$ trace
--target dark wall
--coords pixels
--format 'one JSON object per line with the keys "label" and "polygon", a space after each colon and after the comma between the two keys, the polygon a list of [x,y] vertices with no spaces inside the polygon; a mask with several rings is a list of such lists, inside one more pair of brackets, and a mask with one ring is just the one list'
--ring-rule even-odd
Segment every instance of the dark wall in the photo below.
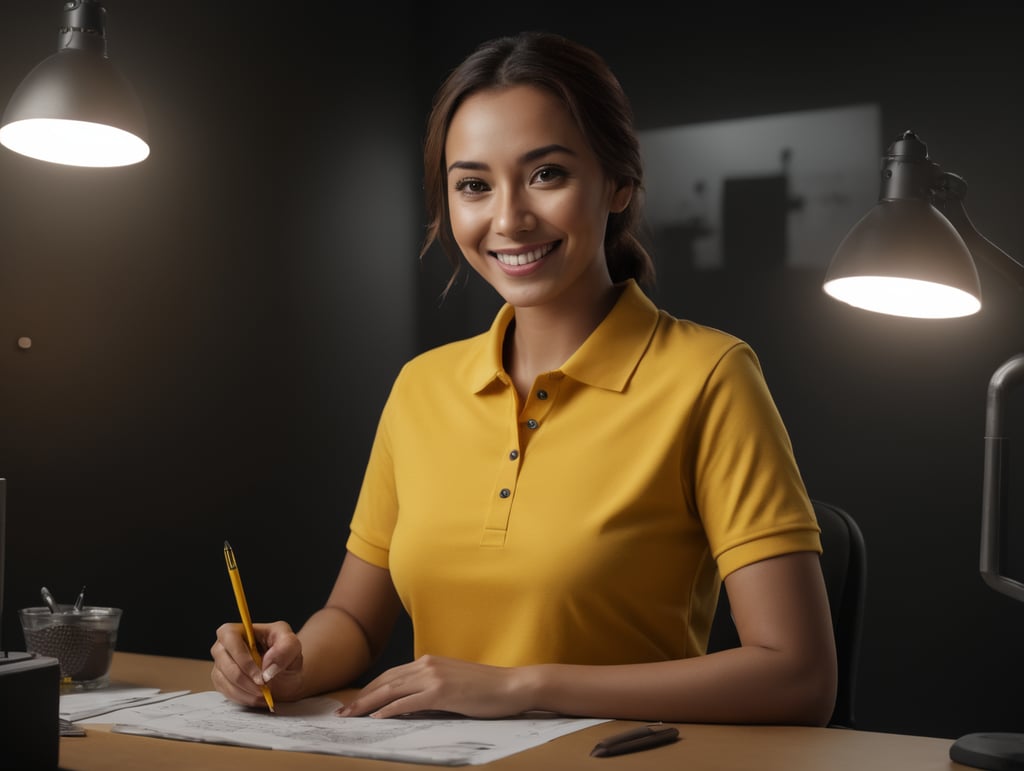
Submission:
{"label": "dark wall", "polygon": [[[235,546],[254,616],[301,622],[325,597],[336,570],[378,411],[399,364],[419,349],[484,328],[497,302],[490,290],[473,281],[438,305],[447,269],[435,252],[420,269],[416,258],[422,227],[418,146],[429,97],[443,74],[484,37],[533,26],[564,32],[600,49],[631,94],[640,128],[871,102],[881,105],[883,144],[908,127],[923,135],[937,161],[969,182],[968,208],[978,229],[1010,253],[1024,258],[1017,143],[1024,132],[1024,106],[1011,87],[1023,57],[1016,43],[1024,16],[991,3],[949,8],[888,4],[824,16],[729,6],[727,10],[665,10],[662,3],[642,2],[613,17],[573,4],[521,3],[490,13],[463,2],[372,10],[358,24],[320,3],[250,4],[244,14],[216,3],[146,4],[109,1],[110,54],[139,90],[150,119],[153,156],[138,167],[100,171],[47,166],[0,149],[0,475],[9,479],[7,584],[2,629],[7,648],[21,643],[14,610],[39,603],[40,584],[69,599],[86,583],[89,602],[124,606],[121,649],[205,657],[216,625],[236,614],[219,549],[226,538]],[[861,728],[952,737],[973,730],[1023,730],[1013,698],[1024,686],[1017,650],[1024,635],[1024,607],[984,586],[977,571],[985,392],[992,370],[1024,346],[1022,298],[983,267],[984,311],[968,319],[927,323],[861,314],[824,297],[816,270],[666,271],[657,299],[674,313],[729,330],[751,342],[761,358],[812,494],[845,507],[862,523],[869,549],[869,596],[857,710]],[[8,40],[0,54],[0,99],[55,45],[59,2],[6,0],[0,15]],[[14,346],[22,334],[34,339],[29,352]],[[660,266],[674,266],[672,254],[656,254]]]}
{"label": "dark wall", "polygon": [[[234,545],[254,615],[300,622],[324,601],[343,553],[348,523],[380,408],[398,367],[414,350],[415,269],[420,206],[415,178],[421,116],[408,72],[415,70],[406,44],[382,48],[379,42],[392,33],[407,41],[405,14],[348,24],[319,5],[251,3],[242,16],[234,5],[200,2],[165,4],[108,2],[109,55],[133,83],[148,113],[152,156],[139,166],[113,170],[65,169],[0,151],[0,475],[9,479],[7,591],[4,606],[4,641],[21,646],[15,609],[38,604],[41,584],[68,602],[84,583],[87,603],[124,606],[120,648],[205,657],[218,624],[237,616],[221,552],[225,538]],[[56,48],[60,2],[5,2],[0,19],[11,43],[0,54],[0,93],[9,95],[32,66]],[[15,347],[21,335],[34,340],[28,352]]]}

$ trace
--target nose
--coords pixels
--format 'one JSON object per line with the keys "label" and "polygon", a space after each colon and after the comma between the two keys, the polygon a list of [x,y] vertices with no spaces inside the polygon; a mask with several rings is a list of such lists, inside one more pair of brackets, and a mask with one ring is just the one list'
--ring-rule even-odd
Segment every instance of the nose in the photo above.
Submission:
{"label": "nose", "polygon": [[495,226],[497,234],[512,238],[517,234],[531,230],[536,225],[536,219],[530,208],[528,194],[516,187],[506,187],[502,194],[496,196]]}

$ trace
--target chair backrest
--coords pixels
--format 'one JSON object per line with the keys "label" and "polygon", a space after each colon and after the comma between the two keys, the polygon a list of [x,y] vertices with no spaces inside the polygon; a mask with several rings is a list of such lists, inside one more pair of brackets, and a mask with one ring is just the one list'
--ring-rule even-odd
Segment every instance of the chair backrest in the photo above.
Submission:
{"label": "chair backrest", "polygon": [[[831,610],[838,662],[838,689],[836,702],[830,725],[836,727],[854,727],[854,701],[863,623],[863,616],[866,587],[866,551],[862,531],[854,519],[844,510],[834,505],[818,500],[812,500],[821,531],[822,548],[821,565]],[[733,624],[726,594],[723,589],[712,627],[708,647],[709,652],[739,646],[738,635]]]}

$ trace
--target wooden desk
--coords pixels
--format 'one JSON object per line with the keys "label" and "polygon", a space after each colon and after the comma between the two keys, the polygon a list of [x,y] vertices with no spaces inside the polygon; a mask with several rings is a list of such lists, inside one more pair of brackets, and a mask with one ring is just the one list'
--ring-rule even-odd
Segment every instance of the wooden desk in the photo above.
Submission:
{"label": "wooden desk", "polygon": [[[948,759],[950,740],[838,729],[764,726],[680,725],[681,740],[671,745],[629,755],[607,758],[591,758],[588,752],[601,737],[640,723],[624,722],[595,726],[483,766],[490,771],[574,771],[662,771],[669,769],[736,771],[947,771],[969,769]],[[60,768],[68,771],[162,769],[198,771],[225,769],[236,771],[331,769],[362,769],[366,771],[424,771],[432,766],[346,757],[252,749],[114,734],[106,724],[87,724],[87,737],[63,737],[60,742]],[[211,690],[209,675],[212,664],[208,661],[116,652],[111,673],[113,681],[168,690]],[[344,691],[334,695],[344,699]]]}

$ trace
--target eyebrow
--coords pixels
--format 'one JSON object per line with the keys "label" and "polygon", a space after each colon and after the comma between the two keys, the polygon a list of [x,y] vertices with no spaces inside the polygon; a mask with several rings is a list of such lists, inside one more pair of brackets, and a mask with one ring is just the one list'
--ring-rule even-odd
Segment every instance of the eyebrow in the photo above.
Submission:
{"label": "eyebrow", "polygon": [[[520,162],[530,162],[554,153],[564,153],[573,156],[577,155],[574,151],[562,145],[556,143],[537,148],[524,153],[519,159]],[[456,169],[473,170],[487,170],[489,166],[485,163],[473,161],[455,161],[449,165],[447,172],[450,173]]]}

